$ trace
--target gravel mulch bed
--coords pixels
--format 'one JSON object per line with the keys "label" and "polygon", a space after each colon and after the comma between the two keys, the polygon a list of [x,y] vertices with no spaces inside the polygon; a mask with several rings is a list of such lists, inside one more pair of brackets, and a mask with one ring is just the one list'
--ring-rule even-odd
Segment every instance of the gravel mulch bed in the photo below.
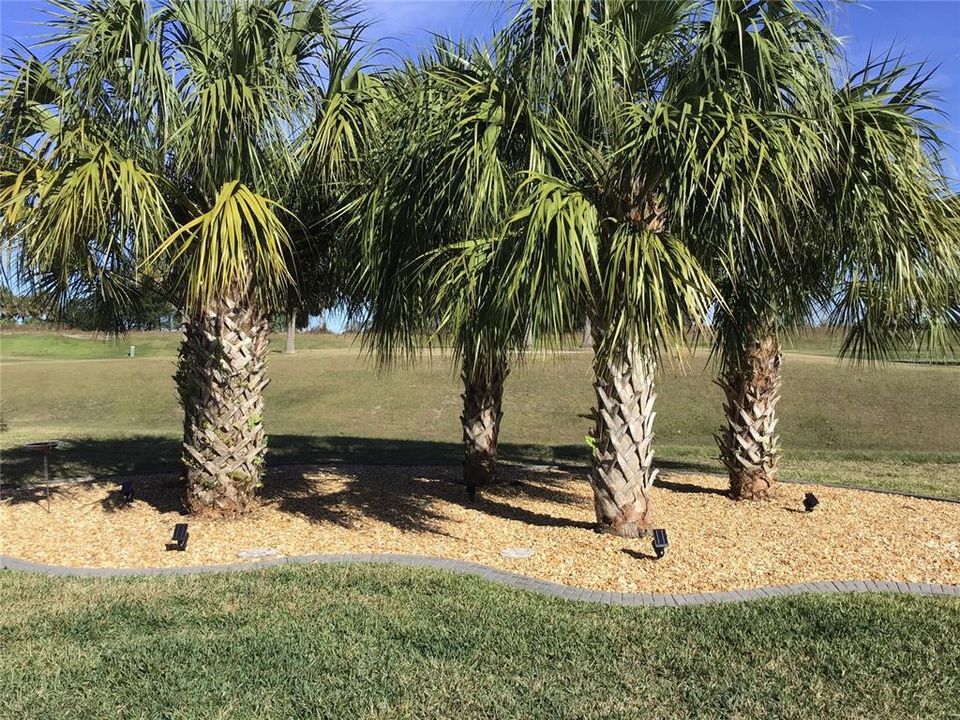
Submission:
{"label": "gravel mulch bed", "polygon": [[[472,561],[554,582],[597,590],[666,593],[703,592],[844,579],[960,584],[960,505],[943,502],[821,486],[783,485],[777,501],[757,504],[732,502],[725,495],[722,477],[664,474],[652,494],[657,525],[669,530],[671,546],[665,558],[655,560],[648,540],[626,540],[592,532],[592,495],[585,477],[564,472],[504,468],[501,482],[470,504],[454,467],[340,466],[274,471],[263,490],[261,507],[240,521],[201,520],[183,517],[179,481],[166,475],[135,478],[135,500],[128,506],[119,506],[119,483],[111,481],[55,486],[49,514],[40,487],[6,496],[0,507],[0,554],[48,564],[93,567],[161,567],[242,562],[241,552],[267,548],[282,555],[334,553],[407,553]],[[175,522],[190,522],[190,540],[185,553],[165,550]],[[802,497],[812,490],[822,502],[812,514],[802,512]],[[534,551],[527,557],[504,557],[507,548]]]}

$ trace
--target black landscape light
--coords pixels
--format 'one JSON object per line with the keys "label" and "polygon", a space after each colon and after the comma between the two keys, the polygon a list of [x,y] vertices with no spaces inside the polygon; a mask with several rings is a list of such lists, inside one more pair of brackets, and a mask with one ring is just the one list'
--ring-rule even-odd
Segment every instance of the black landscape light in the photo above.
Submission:
{"label": "black landscape light", "polygon": [[123,504],[128,504],[132,501],[134,493],[134,487],[131,481],[122,482],[120,494]]}
{"label": "black landscape light", "polygon": [[172,542],[167,545],[167,550],[172,550],[185,551],[187,543],[189,537],[188,526],[186,523],[179,523],[175,525],[172,537]]}
{"label": "black landscape light", "polygon": [[470,501],[474,501],[476,498],[476,485],[472,483],[467,485],[467,494]]}
{"label": "black landscape light", "polygon": [[655,529],[653,532],[653,536],[652,547],[658,559],[662,558],[665,554],[669,543],[666,529]]}
{"label": "black landscape light", "polygon": [[812,512],[815,507],[820,503],[816,496],[812,493],[806,493],[803,501],[803,505],[807,513]]}

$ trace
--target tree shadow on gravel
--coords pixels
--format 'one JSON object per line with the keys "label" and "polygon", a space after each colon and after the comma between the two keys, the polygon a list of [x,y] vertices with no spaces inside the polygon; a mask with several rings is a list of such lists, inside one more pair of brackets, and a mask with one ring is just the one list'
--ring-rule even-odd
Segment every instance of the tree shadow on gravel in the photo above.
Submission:
{"label": "tree shadow on gravel", "polygon": [[[523,500],[562,504],[582,501],[582,494],[574,493],[573,482],[585,482],[587,450],[580,446],[501,445],[501,460],[497,483],[479,490],[476,501],[469,500],[461,479],[462,444],[458,443],[341,436],[276,435],[270,435],[267,469],[261,500],[287,512],[315,521],[349,527],[364,515],[403,530],[437,533],[443,516],[437,506],[442,501],[463,505],[494,516],[538,526],[592,528],[592,508],[584,507],[583,522],[524,508],[517,504]],[[117,438],[67,438],[51,456],[51,481],[93,476],[112,486],[102,505],[107,512],[124,512],[120,488],[127,475],[132,477],[135,501],[146,502],[159,512],[184,513],[182,482],[179,477],[180,439],[168,436],[143,435]],[[0,472],[4,485],[4,499],[17,503],[44,501],[41,457],[23,448],[4,449]],[[340,477],[327,488],[303,475],[307,467],[329,472]],[[658,462],[661,467],[699,471],[698,463]],[[659,481],[660,487],[689,492],[689,484]],[[54,500],[60,491],[55,485],[51,489]]]}
{"label": "tree shadow on gravel", "polygon": [[65,494],[63,489],[57,486],[50,486],[48,490],[42,483],[21,488],[12,488],[4,487],[0,496],[0,503],[14,505],[37,504],[45,507],[48,501],[52,504],[60,497]]}
{"label": "tree shadow on gravel", "polygon": [[[142,501],[162,513],[176,513],[180,515],[187,515],[184,499],[184,486],[180,476],[154,475],[129,480],[133,490],[132,502]],[[129,506],[122,496],[122,487],[123,479],[101,481],[113,486],[100,504],[107,513],[123,513]]]}
{"label": "tree shadow on gravel", "polygon": [[451,500],[456,486],[443,478],[415,478],[413,473],[399,472],[388,466],[355,465],[339,464],[299,469],[279,468],[268,470],[260,494],[261,501],[283,512],[296,515],[316,523],[331,523],[348,529],[367,517],[405,531],[444,534],[440,527],[445,515],[435,506],[438,500]]}
{"label": "tree shadow on gravel", "polygon": [[442,465],[394,466],[337,464],[310,468],[307,472],[286,468],[278,468],[268,474],[261,492],[263,502],[276,505],[279,510],[295,514],[315,522],[351,527],[364,518],[370,518],[405,531],[444,534],[440,525],[447,517],[442,510],[441,502],[473,509],[480,513],[533,525],[590,528],[592,524],[523,509],[513,503],[523,500],[547,503],[572,504],[580,499],[572,486],[577,480],[566,473],[511,467],[500,468],[496,483],[479,489],[475,500],[470,500],[461,478],[459,467]]}
{"label": "tree shadow on gravel", "polygon": [[[344,436],[315,436],[284,434],[269,435],[268,467],[296,464],[309,465],[342,462],[370,465],[459,465],[462,459],[461,443]],[[137,435],[113,438],[75,436],[62,438],[62,445],[51,454],[50,476],[54,480],[179,471],[180,438],[167,435]],[[505,464],[514,463],[557,466],[575,472],[586,470],[590,461],[586,445],[539,445],[500,443],[500,457]],[[8,487],[42,481],[42,457],[16,444],[0,451],[0,481]],[[657,457],[657,466],[665,470],[695,472],[717,472],[718,465],[693,460]],[[44,440],[50,438],[36,437],[27,440]]]}
{"label": "tree shadow on gravel", "polygon": [[[158,512],[165,513],[172,512],[186,516],[186,511],[183,501],[183,485],[177,476],[154,474],[131,479],[134,490],[133,501],[145,502]],[[45,485],[41,483],[17,487],[4,487],[0,499],[3,504],[12,506],[34,504],[45,507],[47,502],[47,490]],[[99,486],[107,488],[107,495],[99,502],[100,508],[109,513],[119,513],[125,511],[129,505],[123,500],[121,487],[123,479],[104,478],[85,483],[85,486]],[[79,485],[72,483],[50,484],[49,497],[51,506],[55,506],[58,502],[69,498],[77,489]]]}
{"label": "tree shadow on gravel", "polygon": [[661,477],[658,477],[654,485],[654,489],[661,489],[679,493],[690,493],[709,494],[729,497],[729,493],[728,489],[710,487],[683,479],[677,480],[665,480]]}

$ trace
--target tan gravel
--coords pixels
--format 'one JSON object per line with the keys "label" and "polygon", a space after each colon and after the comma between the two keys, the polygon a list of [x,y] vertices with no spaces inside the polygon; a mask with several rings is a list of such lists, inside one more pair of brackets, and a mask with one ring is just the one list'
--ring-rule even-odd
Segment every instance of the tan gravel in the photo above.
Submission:
{"label": "tan gravel", "polygon": [[[584,477],[561,472],[511,469],[502,472],[505,481],[485,491],[475,505],[467,504],[463,487],[456,482],[459,468],[340,466],[285,471],[272,477],[263,491],[263,503],[253,514],[239,521],[196,520],[180,515],[180,489],[175,478],[150,476],[136,478],[136,500],[127,508],[113,506],[120,483],[109,481],[55,487],[49,514],[41,490],[21,491],[0,503],[0,554],[50,564],[95,567],[152,567],[236,563],[241,549],[274,548],[284,555],[332,553],[407,553],[468,560],[564,584],[601,590],[652,592],[716,591],[809,581],[863,579],[960,584],[960,504],[818,486],[784,485],[778,501],[759,504],[736,503],[723,496],[724,479],[701,475],[664,475],[653,495],[656,524],[668,529],[671,545],[665,559],[654,561],[648,540],[624,540],[590,530],[593,512],[590,488]],[[165,551],[174,523],[190,522],[190,541],[186,552]],[[801,499],[808,490],[816,493],[822,503],[811,515],[801,512]],[[512,560],[501,555],[503,548],[532,548],[532,557]]]}

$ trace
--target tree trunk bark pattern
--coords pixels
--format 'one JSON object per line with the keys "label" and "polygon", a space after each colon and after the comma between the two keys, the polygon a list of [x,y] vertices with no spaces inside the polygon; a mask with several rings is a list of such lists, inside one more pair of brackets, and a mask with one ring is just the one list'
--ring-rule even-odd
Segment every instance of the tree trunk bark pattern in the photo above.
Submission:
{"label": "tree trunk bark pattern", "polygon": [[284,352],[286,354],[295,354],[296,313],[288,313],[287,324],[286,344]]}
{"label": "tree trunk bark pattern", "polygon": [[604,376],[595,380],[597,406],[594,412],[595,427],[593,432],[594,456],[590,478],[594,494],[596,515],[599,530],[624,537],[635,538],[646,534],[651,530],[648,492],[659,472],[653,468],[653,423],[656,414],[653,409],[656,396],[654,389],[655,364],[651,358],[632,351],[632,362],[611,362],[605,369]]}
{"label": "tree trunk bark pattern", "polygon": [[727,424],[716,437],[720,449],[721,459],[728,470],[731,496],[736,499],[760,500],[772,497],[775,492],[780,453],[779,438],[775,433],[778,420],[776,410],[780,398],[782,363],[781,349],[776,337],[768,335],[746,348],[739,368],[729,371],[717,381],[725,393],[726,401],[724,407]]}
{"label": "tree trunk bark pattern", "polygon": [[465,484],[473,493],[477,486],[487,485],[494,480],[497,460],[497,448],[502,414],[503,384],[509,372],[507,366],[496,369],[492,377],[473,377],[465,371],[461,374],[465,389],[462,395],[463,409],[461,420],[463,431],[464,453],[463,470]]}
{"label": "tree trunk bark pattern", "polygon": [[176,378],[184,414],[183,460],[187,487],[186,504],[191,513],[210,516],[231,517],[241,515],[252,506],[256,489],[260,487],[266,446],[263,422],[263,392],[269,380],[265,377],[269,327],[264,317],[245,303],[227,299],[205,308],[186,323]]}

